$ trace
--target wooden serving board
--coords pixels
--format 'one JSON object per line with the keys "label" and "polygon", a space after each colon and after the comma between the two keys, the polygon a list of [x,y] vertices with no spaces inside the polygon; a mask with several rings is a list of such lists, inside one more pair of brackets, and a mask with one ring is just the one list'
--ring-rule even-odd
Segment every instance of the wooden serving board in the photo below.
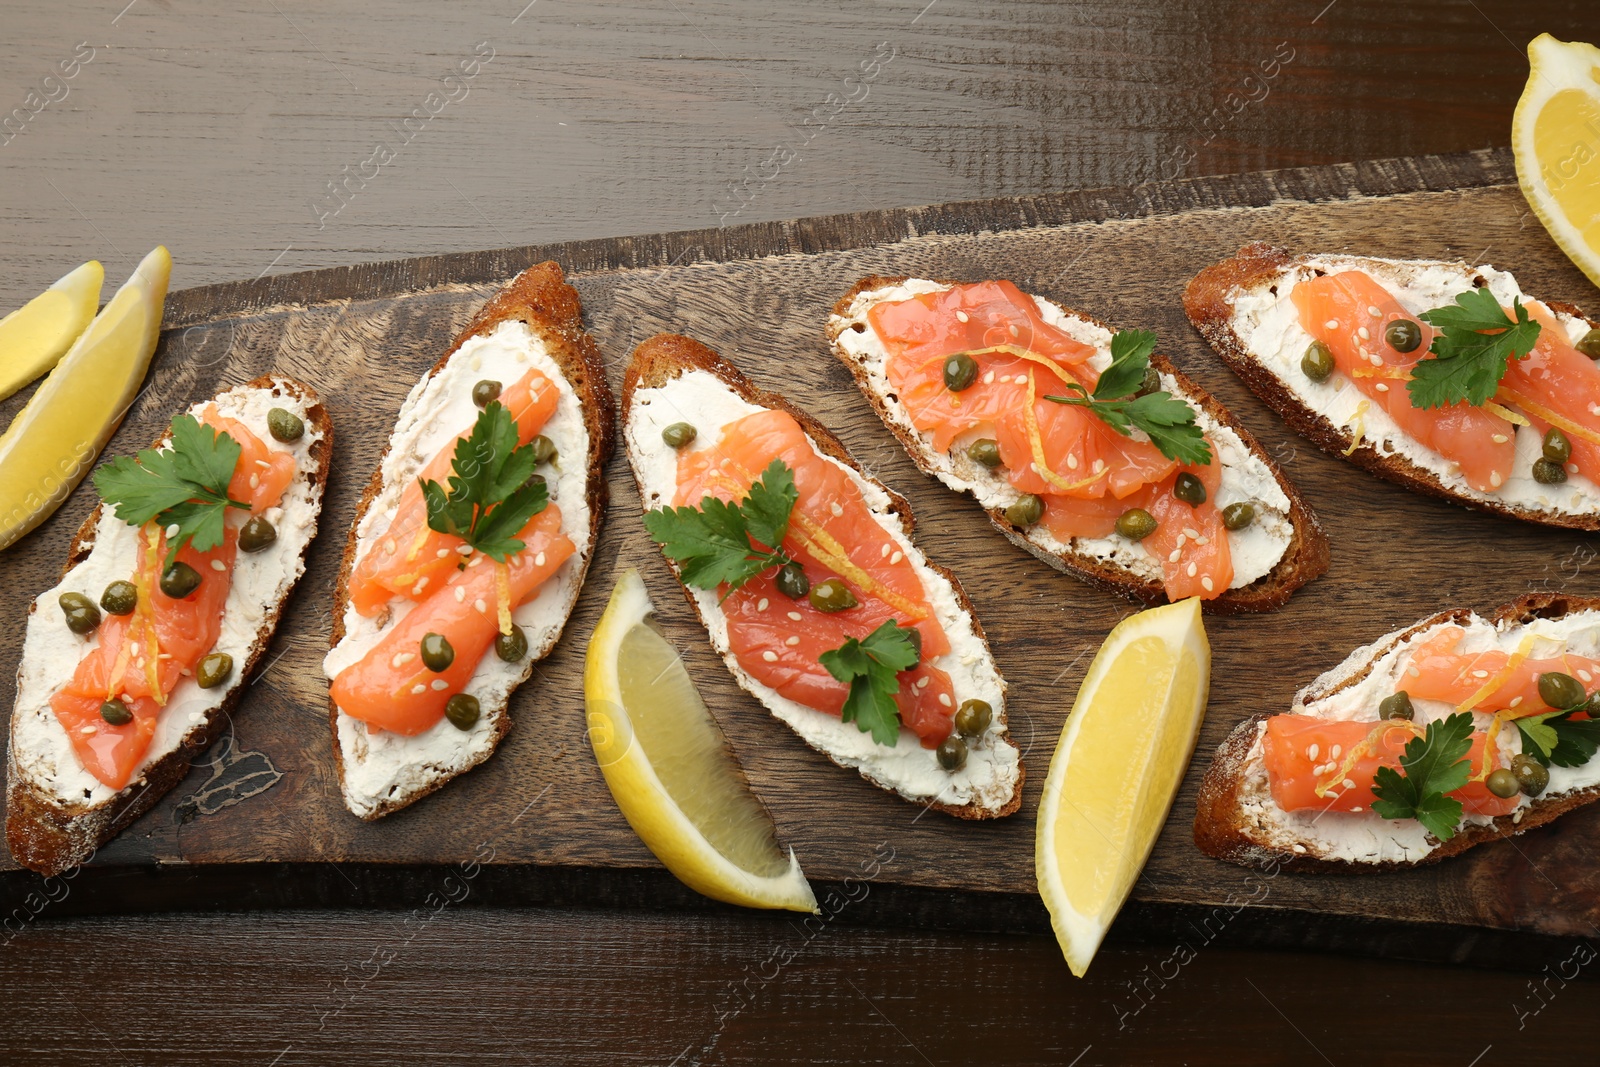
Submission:
{"label": "wooden serving board", "polygon": [[[1332,570],[1274,614],[1207,620],[1214,659],[1211,703],[1196,758],[1136,892],[1131,922],[1207,940],[1225,928],[1299,943],[1319,929],[1323,943],[1414,950],[1420,932],[1494,931],[1553,936],[1589,934],[1600,919],[1600,806],[1433,867],[1374,877],[1270,875],[1206,859],[1190,841],[1196,786],[1218,741],[1247,714],[1286,708],[1295,690],[1362,643],[1446,606],[1495,607],[1533,588],[1594,594],[1600,561],[1588,537],[1487,517],[1380,482],[1306,445],[1250,394],[1188,326],[1179,295],[1193,272],[1254,239],[1301,249],[1466,259],[1512,269],[1528,292],[1595,308],[1600,295],[1562,256],[1524,207],[1507,153],[1499,151],[1251,175],[430,258],[290,275],[173,293],[151,380],[108,452],[141,448],[179,407],[270,370],[302,377],[321,391],[335,418],[337,448],[320,537],[266,662],[210,760],[94,860],[77,908],[396,901],[490,851],[499,899],[528,899],[516,887],[541,886],[542,899],[685,901],[612,804],[585,739],[580,673],[587,638],[621,569],[641,568],[665,624],[758,792],[815,883],[839,883],[877,862],[875,918],[1040,929],[1033,868],[1034,814],[1054,743],[1092,653],[1130,604],[1053,571],[1001,540],[973,504],[918,473],[827,350],[822,330],[830,304],[864,273],[968,279],[1002,278],[1119,326],[1156,329],[1162,351],[1223,400],[1275,455],[1323,519],[1333,545]],[[336,569],[356,503],[406,392],[490,292],[524,265],[556,258],[576,283],[616,384],[634,345],[658,331],[687,332],[724,353],[761,386],[783,392],[834,430],[868,468],[913,502],[921,545],[963,579],[1010,685],[1009,723],[1030,772],[1022,812],[1001,822],[967,823],[922,810],[875,788],[808,749],[730,681],[643,532],[636,491],[620,454],[611,464],[612,504],[588,584],[560,644],[513,700],[514,730],[491,761],[410,809],[369,825],[348,814],[338,800],[321,667]],[[37,531],[0,557],[1,704],[8,707],[29,597],[53,583],[71,535],[95,501],[86,486]],[[36,876],[11,869],[0,876],[9,909],[39,885]]]}

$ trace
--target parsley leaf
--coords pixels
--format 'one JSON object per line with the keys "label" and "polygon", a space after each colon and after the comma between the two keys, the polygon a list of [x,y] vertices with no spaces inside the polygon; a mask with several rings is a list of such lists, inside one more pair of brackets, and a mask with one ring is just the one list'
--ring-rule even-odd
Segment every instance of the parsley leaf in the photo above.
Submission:
{"label": "parsley leaf", "polygon": [[875,742],[892,747],[898,742],[900,719],[894,697],[899,691],[898,672],[915,667],[919,658],[919,644],[914,627],[902,627],[895,619],[888,619],[864,639],[848,638],[839,649],[824,652],[817,658],[836,680],[849,684],[849,692],[841,712],[842,722],[856,722],[859,730],[871,733]]}
{"label": "parsley leaf", "polygon": [[1588,705],[1575,709],[1545,713],[1515,720],[1522,737],[1522,750],[1545,766],[1578,767],[1587,763],[1600,748],[1600,719],[1572,720],[1571,715],[1578,710],[1585,710]]}
{"label": "parsley leaf", "polygon": [[730,592],[765,571],[790,561],[781,547],[798,494],[791,469],[780,459],[774,459],[741,502],[731,503],[706,495],[698,507],[665,507],[648,511],[643,518],[649,534],[679,567],[680,579],[687,585],[712,591],[727,582]]}
{"label": "parsley leaf", "polygon": [[1196,422],[1194,410],[1185,402],[1164,391],[1156,391],[1126,399],[1136,392],[1144,381],[1156,340],[1153,331],[1129,330],[1116,333],[1111,340],[1112,362],[1101,374],[1092,394],[1076,383],[1068,384],[1079,396],[1046,395],[1045,399],[1058,403],[1085,407],[1120,434],[1131,437],[1132,429],[1143,430],[1165,457],[1190,465],[1208,465],[1212,458],[1211,450]]}
{"label": "parsley leaf", "polygon": [[1094,394],[1099,399],[1114,399],[1135,392],[1143,382],[1156,342],[1155,332],[1142,330],[1125,330],[1112,336],[1111,345],[1112,362],[1099,377]]}
{"label": "parsley leaf", "polygon": [[1472,289],[1457,296],[1454,304],[1424,312],[1420,318],[1440,330],[1429,349],[1433,358],[1424,358],[1412,367],[1412,377],[1407,386],[1413,407],[1424,409],[1462,402],[1479,407],[1494,396],[1512,358],[1525,358],[1536,344],[1542,327],[1532,320],[1518,297],[1513,299],[1514,320],[1507,315],[1492,292],[1485,287]]}
{"label": "parsley leaf", "polygon": [[1466,758],[1470,750],[1474,717],[1465,711],[1428,724],[1423,737],[1413,737],[1407,744],[1400,760],[1401,772],[1387,766],[1378,768],[1372,792],[1376,798],[1371,809],[1383,818],[1393,819],[1415,818],[1442,843],[1454,837],[1463,809],[1461,802],[1446,795],[1465,786],[1471,774],[1471,762]]}
{"label": "parsley leaf", "polygon": [[532,517],[546,509],[549,493],[543,481],[531,481],[538,460],[533,444],[519,445],[517,423],[505,406],[492,400],[475,421],[472,431],[456,442],[448,490],[435,481],[419,479],[424,498],[429,529],[461,538],[467,545],[501,563],[526,545],[516,536]]}

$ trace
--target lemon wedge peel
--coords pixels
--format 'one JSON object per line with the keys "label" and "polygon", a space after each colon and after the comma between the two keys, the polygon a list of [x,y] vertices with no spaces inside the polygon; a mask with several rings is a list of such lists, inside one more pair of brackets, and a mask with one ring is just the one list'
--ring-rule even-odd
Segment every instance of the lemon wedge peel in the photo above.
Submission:
{"label": "lemon wedge peel", "polygon": [[15,311],[0,319],[0,400],[8,397],[52,368],[79,338],[95,316],[104,279],[104,268],[98,260],[91,260],[60,278],[43,293]]}
{"label": "lemon wedge peel", "polygon": [[1596,285],[1600,287],[1600,48],[1581,42],[1562,42],[1546,32],[1528,43],[1529,78],[1515,109],[1512,126],[1512,147],[1519,183],[1529,206],[1561,249]]}

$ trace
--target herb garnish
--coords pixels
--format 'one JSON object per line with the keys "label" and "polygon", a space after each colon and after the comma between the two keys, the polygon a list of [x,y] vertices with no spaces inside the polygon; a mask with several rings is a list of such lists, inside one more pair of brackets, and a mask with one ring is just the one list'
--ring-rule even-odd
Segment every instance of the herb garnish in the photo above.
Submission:
{"label": "herb garnish", "polygon": [[533,444],[520,445],[516,420],[499,401],[491,401],[477,418],[470,434],[456,441],[448,490],[435,481],[419,480],[426,504],[428,528],[460,538],[468,545],[499,563],[526,546],[517,535],[532,517],[546,509],[549,491],[542,480],[531,479],[538,462]]}
{"label": "herb garnish", "polygon": [[763,572],[791,561],[781,547],[798,494],[791,469],[780,459],[774,459],[737,504],[706,495],[698,507],[665,507],[648,511],[643,518],[648,531],[669,558],[678,563],[681,581],[694,587],[713,591],[726,582],[730,592]]}
{"label": "herb garnish", "polygon": [[1512,358],[1526,358],[1540,335],[1541,325],[1531,320],[1519,297],[1512,300],[1515,319],[1508,316],[1493,293],[1485,287],[1472,289],[1457,296],[1454,304],[1424,312],[1419,317],[1439,330],[1430,347],[1431,358],[1423,358],[1411,368],[1412,377],[1407,386],[1413,407],[1424,409],[1461,402],[1480,407],[1494,396]]}
{"label": "herb garnish", "polygon": [[919,658],[919,636],[914,627],[901,626],[895,619],[888,619],[864,639],[848,638],[840,648],[822,653],[818,659],[834,678],[849,685],[849,692],[841,712],[842,722],[856,722],[861,732],[870,732],[877,743],[892,747],[897,743],[900,721],[894,697],[899,691],[898,673],[916,666]]}
{"label": "herb garnish", "polygon": [[1573,720],[1570,716],[1579,711],[1595,714],[1588,702],[1569,709],[1553,711],[1515,720],[1522,738],[1522,750],[1544,766],[1579,767],[1587,763],[1600,748],[1600,719]]}
{"label": "herb garnish", "polygon": [[198,553],[207,551],[224,542],[224,517],[228,506],[248,510],[250,504],[230,499],[226,494],[242,448],[231,436],[204,425],[187,413],[172,418],[169,448],[143,450],[135,457],[119,456],[98,468],[93,475],[95,487],[120,520],[137,527],[154,520],[169,531],[167,565],[185,543],[190,543]]}
{"label": "herb garnish", "polygon": [[1075,396],[1046,395],[1045,399],[1059,403],[1085,407],[1121,435],[1130,436],[1132,427],[1144,431],[1165,457],[1190,465],[1209,465],[1212,458],[1211,450],[1196,422],[1194,410],[1185,402],[1164,391],[1156,391],[1126,399],[1138,390],[1145,378],[1156,340],[1154,332],[1142,330],[1127,330],[1115,334],[1111,341],[1112,362],[1100,376],[1092,394],[1075,381],[1067,386],[1081,395]]}
{"label": "herb garnish", "polygon": [[1471,772],[1471,763],[1466,757],[1470,750],[1473,719],[1472,713],[1462,712],[1428,724],[1423,737],[1413,737],[1407,744],[1400,760],[1401,772],[1386,766],[1377,768],[1372,792],[1377,799],[1371,809],[1383,818],[1393,819],[1415,818],[1442,843],[1454,836],[1463,811],[1462,802],[1446,795],[1467,785]]}

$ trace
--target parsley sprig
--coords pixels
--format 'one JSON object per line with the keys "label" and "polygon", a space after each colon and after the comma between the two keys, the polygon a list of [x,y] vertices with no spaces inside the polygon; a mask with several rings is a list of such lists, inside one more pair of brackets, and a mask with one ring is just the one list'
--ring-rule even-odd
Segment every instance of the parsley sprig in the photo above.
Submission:
{"label": "parsley sprig", "polygon": [[1479,407],[1494,396],[1512,358],[1526,358],[1540,336],[1541,324],[1531,320],[1519,297],[1513,299],[1514,318],[1508,316],[1493,293],[1485,287],[1472,289],[1457,296],[1454,304],[1424,312],[1419,317],[1439,330],[1430,347],[1431,358],[1424,358],[1413,366],[1407,387],[1413,407],[1424,409],[1462,402]]}
{"label": "parsley sprig", "polygon": [[230,499],[226,494],[242,448],[231,436],[203,424],[186,413],[171,421],[170,448],[141,450],[136,457],[119,456],[98,468],[92,476],[97,490],[119,519],[135,527],[154,521],[170,531],[176,525],[176,536],[168,536],[168,565],[185,543],[191,544],[197,552],[206,552],[223,542],[226,510],[231,507],[249,510],[250,504]]}
{"label": "parsley sprig", "polygon": [[768,570],[791,561],[781,547],[798,494],[791,469],[780,459],[774,459],[740,502],[729,502],[707,495],[697,508],[688,506],[657,508],[644,514],[647,531],[677,565],[684,584],[713,591],[726,582],[729,592]]}
{"label": "parsley sprig", "polygon": [[500,563],[526,546],[517,535],[532,517],[543,511],[548,503],[548,491],[543,479],[532,479],[537,463],[536,448],[531,444],[519,445],[518,425],[506,407],[492,400],[478,416],[470,433],[457,441],[447,488],[432,480],[419,480],[426,505],[428,526],[433,530],[458,537],[475,550]]}
{"label": "parsley sprig", "polygon": [[1522,751],[1545,766],[1578,767],[1587,763],[1600,748],[1600,719],[1575,720],[1570,717],[1581,710],[1594,715],[1593,705],[1586,703],[1573,708],[1548,712],[1515,720],[1522,739]]}
{"label": "parsley sprig", "polygon": [[1168,392],[1155,391],[1133,397],[1144,381],[1156,342],[1155,333],[1143,330],[1127,330],[1115,334],[1111,341],[1112,362],[1101,374],[1092,393],[1076,382],[1067,384],[1078,396],[1047,395],[1045,399],[1059,403],[1085,407],[1120,434],[1130,437],[1132,429],[1143,430],[1166,458],[1193,465],[1209,465],[1212,457],[1210,448],[1196,422],[1194,409]]}
{"label": "parsley sprig", "polygon": [[895,619],[888,619],[864,639],[848,638],[840,648],[822,653],[818,661],[836,680],[849,684],[849,692],[841,712],[842,722],[856,722],[861,732],[870,732],[877,743],[891,747],[897,743],[900,723],[895,697],[899,690],[898,674],[915,666],[919,658],[920,638],[914,627],[902,626]]}
{"label": "parsley sprig", "polygon": [[1414,737],[1407,743],[1400,761],[1400,771],[1385,766],[1378,768],[1372,790],[1376,799],[1371,809],[1383,818],[1393,819],[1415,818],[1442,843],[1454,836],[1463,811],[1461,802],[1447,795],[1467,785],[1471,771],[1471,762],[1466,758],[1470,750],[1473,721],[1472,713],[1462,712],[1428,724],[1423,737]]}

